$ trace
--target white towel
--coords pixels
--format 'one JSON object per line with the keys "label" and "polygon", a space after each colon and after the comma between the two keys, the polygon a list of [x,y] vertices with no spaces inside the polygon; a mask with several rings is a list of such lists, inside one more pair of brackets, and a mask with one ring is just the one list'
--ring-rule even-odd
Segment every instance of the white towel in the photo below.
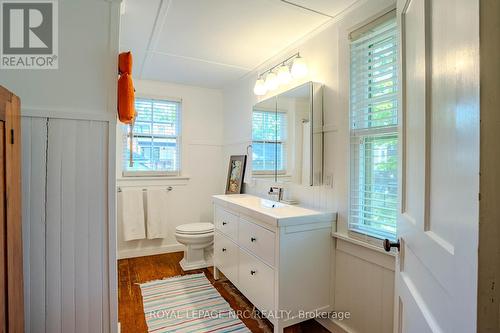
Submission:
{"label": "white towel", "polygon": [[147,194],[147,238],[149,239],[166,238],[165,230],[167,223],[166,213],[167,197],[167,191],[164,189],[148,189]]}
{"label": "white towel", "polygon": [[122,222],[124,234],[124,240],[127,241],[141,239],[145,239],[145,225],[144,214],[143,193],[141,189],[122,189],[121,196],[121,206]]}

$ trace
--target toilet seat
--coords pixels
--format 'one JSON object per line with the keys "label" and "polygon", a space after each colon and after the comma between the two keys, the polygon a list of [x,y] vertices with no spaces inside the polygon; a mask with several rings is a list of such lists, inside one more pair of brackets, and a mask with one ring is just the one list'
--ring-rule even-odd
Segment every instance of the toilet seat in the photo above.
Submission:
{"label": "toilet seat", "polygon": [[188,223],[190,224],[185,224],[177,226],[176,229],[176,233],[180,234],[191,235],[195,235],[211,233],[214,231],[214,225],[211,223]]}

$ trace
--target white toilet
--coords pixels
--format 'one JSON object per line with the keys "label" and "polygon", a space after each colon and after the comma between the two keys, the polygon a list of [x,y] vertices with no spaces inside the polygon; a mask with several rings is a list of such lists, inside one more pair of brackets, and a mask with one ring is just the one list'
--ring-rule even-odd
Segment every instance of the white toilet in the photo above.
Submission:
{"label": "white toilet", "polygon": [[184,271],[208,267],[213,265],[212,264],[214,233],[214,225],[211,223],[192,223],[188,224],[184,224],[177,227],[175,235],[177,241],[185,246],[184,257],[180,263],[181,266]]}

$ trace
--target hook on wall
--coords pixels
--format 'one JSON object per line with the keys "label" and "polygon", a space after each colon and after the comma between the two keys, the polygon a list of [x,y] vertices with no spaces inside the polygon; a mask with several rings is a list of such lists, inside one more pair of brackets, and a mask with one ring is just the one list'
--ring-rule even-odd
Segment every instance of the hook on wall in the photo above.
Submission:
{"label": "hook on wall", "polygon": [[252,145],[253,144],[249,144],[246,148],[246,153],[248,157],[250,155],[249,151],[253,148]]}

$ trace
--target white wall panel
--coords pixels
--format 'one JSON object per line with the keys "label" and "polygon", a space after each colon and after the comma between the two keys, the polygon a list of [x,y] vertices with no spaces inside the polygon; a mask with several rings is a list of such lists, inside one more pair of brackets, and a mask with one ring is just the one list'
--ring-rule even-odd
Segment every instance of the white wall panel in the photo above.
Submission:
{"label": "white wall panel", "polygon": [[26,316],[27,332],[65,332],[109,332],[109,320],[108,205],[108,123],[99,121],[34,118],[23,117],[23,210]]}
{"label": "white wall panel", "polygon": [[87,1],[59,1],[59,68],[55,70],[16,70],[0,69],[0,84],[15,92],[21,99],[22,105],[22,113],[30,112],[34,114],[49,111],[55,114],[63,115],[69,112],[76,114],[89,113],[98,116],[113,111],[107,108],[108,96],[113,96],[115,101],[114,87],[110,85],[116,81],[117,70],[118,34],[113,30],[118,28],[119,22],[112,19],[119,14],[119,3],[115,0],[115,5],[112,1],[96,0]]}
{"label": "white wall panel", "polygon": [[73,331],[82,332],[101,332],[108,320],[103,304],[107,294],[108,278],[105,273],[107,264],[107,190],[107,150],[106,145],[108,137],[107,123],[101,122],[54,119],[49,121],[48,131],[47,218],[47,293],[52,296],[47,305],[47,324],[51,326],[50,332],[69,332]]}
{"label": "white wall panel", "polygon": [[349,311],[351,315],[348,320],[336,321],[340,326],[350,332],[388,333],[393,331],[394,272],[394,259],[385,254],[367,249],[361,248],[351,243],[337,238],[336,251],[335,275],[336,281],[334,293],[335,297],[335,310],[340,311]]}
{"label": "white wall panel", "polygon": [[46,297],[45,286],[45,226],[45,192],[46,158],[47,120],[43,118],[36,118],[22,117],[22,183],[23,205],[23,243],[24,267],[25,327],[26,332],[45,333],[45,301]]}

